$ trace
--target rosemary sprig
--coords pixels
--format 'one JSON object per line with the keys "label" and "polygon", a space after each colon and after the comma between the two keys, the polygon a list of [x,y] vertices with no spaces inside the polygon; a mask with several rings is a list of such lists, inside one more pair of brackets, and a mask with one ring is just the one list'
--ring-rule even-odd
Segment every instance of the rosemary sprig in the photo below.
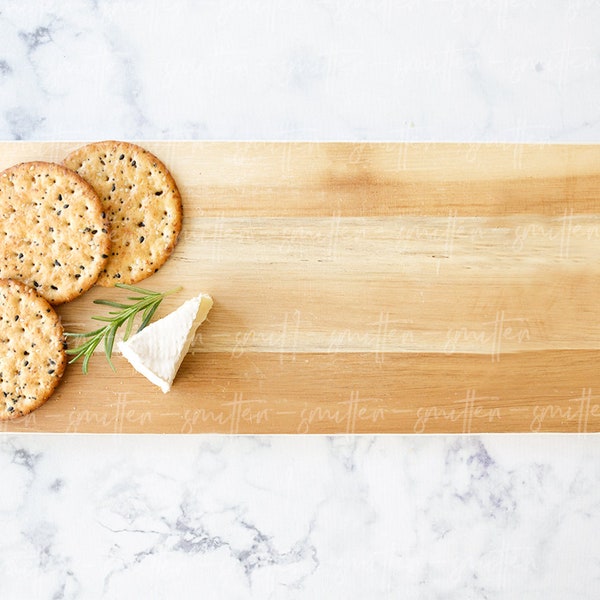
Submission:
{"label": "rosemary sprig", "polygon": [[156,292],[131,285],[117,283],[116,286],[137,294],[136,296],[130,296],[126,298],[134,303],[129,304],[101,299],[94,300],[94,304],[105,305],[118,310],[108,312],[108,316],[95,316],[91,319],[107,323],[103,327],[84,333],[66,333],[65,335],[71,338],[86,338],[85,342],[74,348],[70,348],[66,352],[74,357],[69,361],[69,365],[83,356],[82,370],[85,375],[88,371],[89,361],[96,347],[104,340],[104,351],[111,368],[115,370],[111,358],[116,333],[119,328],[126,324],[124,340],[128,339],[131,334],[136,316],[142,312],[142,321],[137,331],[141,330],[147,326],[163,299],[167,296],[179,291],[181,287],[164,292]]}

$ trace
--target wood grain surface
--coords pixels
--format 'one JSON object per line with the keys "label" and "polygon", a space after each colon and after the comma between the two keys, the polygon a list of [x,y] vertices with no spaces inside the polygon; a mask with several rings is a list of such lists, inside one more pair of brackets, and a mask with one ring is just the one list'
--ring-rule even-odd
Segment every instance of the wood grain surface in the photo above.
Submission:
{"label": "wood grain surface", "polygon": [[[30,416],[0,425],[3,431],[142,433],[386,433],[600,431],[600,145],[207,142],[141,142],[165,162],[178,182],[184,201],[184,229],[175,253],[160,271],[142,284],[156,290],[182,285],[185,290],[163,302],[158,318],[198,292],[210,293],[216,302],[207,322],[200,329],[170,393],[165,395],[136,372],[118,355],[114,374],[100,353],[92,359],[88,376],[72,364],[52,399]],[[61,160],[78,142],[0,142],[0,169],[25,160]],[[59,309],[66,330],[83,331],[92,327],[91,315],[103,313],[93,298],[118,298],[123,291],[97,288]]]}

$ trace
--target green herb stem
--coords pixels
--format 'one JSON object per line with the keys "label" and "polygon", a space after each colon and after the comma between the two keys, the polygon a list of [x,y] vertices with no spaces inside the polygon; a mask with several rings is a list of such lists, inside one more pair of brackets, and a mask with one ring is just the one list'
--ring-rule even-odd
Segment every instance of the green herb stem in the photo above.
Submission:
{"label": "green herb stem", "polygon": [[109,311],[107,316],[95,316],[91,319],[107,323],[103,327],[84,333],[65,333],[68,338],[87,338],[84,342],[76,347],[67,349],[67,354],[74,356],[69,362],[70,364],[83,357],[82,368],[83,374],[87,373],[90,359],[98,345],[104,341],[104,351],[111,368],[115,370],[111,359],[115,336],[120,327],[126,325],[124,340],[128,339],[131,334],[136,316],[142,312],[142,320],[137,330],[140,331],[148,325],[160,304],[165,297],[181,290],[181,287],[164,292],[156,292],[128,284],[116,284],[116,286],[137,294],[126,298],[133,303],[128,304],[109,300],[94,300],[95,304],[108,306],[117,310]]}

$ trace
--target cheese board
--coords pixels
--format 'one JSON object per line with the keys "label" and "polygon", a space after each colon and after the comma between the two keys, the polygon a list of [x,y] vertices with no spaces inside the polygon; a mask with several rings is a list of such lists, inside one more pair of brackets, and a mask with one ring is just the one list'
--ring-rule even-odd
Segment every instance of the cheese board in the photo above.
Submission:
{"label": "cheese board", "polygon": [[[87,376],[73,363],[49,401],[26,417],[0,423],[1,431],[108,433],[284,433],[288,434],[538,432],[596,432],[600,424],[600,145],[389,143],[231,142],[137,142],[158,156],[172,172],[183,198],[184,220],[179,243],[166,265],[139,285],[160,291],[182,285],[182,291],[166,298],[155,317],[162,317],[199,292],[211,294],[215,306],[199,330],[168,395],[138,374],[120,355],[114,354],[115,373],[100,352],[91,359]],[[60,161],[81,142],[0,142],[0,169],[28,160]],[[95,287],[72,302],[56,307],[67,331],[85,331],[98,311],[94,298],[118,298],[120,290]]]}

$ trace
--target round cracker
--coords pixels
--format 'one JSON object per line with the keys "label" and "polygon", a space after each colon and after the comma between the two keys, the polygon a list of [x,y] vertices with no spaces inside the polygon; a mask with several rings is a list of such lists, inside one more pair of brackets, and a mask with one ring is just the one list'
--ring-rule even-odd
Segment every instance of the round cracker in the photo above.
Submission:
{"label": "round cracker", "polygon": [[134,144],[116,141],[104,141],[83,146],[68,155],[64,161],[65,165],[76,171],[92,185],[102,200],[110,225],[112,246],[109,260],[98,280],[99,285],[110,287],[118,283],[136,283],[156,272],[165,262],[175,247],[182,227],[182,200],[174,180],[165,166],[156,156]]}
{"label": "round cracker", "polygon": [[26,415],[40,406],[50,397],[62,377],[67,362],[66,351],[66,344],[60,319],[50,304],[32,288],[20,282],[12,280],[0,279],[0,421]]}
{"label": "round cracker", "polygon": [[100,199],[90,185],[74,172],[59,164],[44,162],[30,162],[16,165],[0,173],[0,217],[2,224],[0,235],[0,278],[16,279],[28,284],[51,303],[56,305],[73,299],[93,286],[107,261],[110,247],[110,235]]}

